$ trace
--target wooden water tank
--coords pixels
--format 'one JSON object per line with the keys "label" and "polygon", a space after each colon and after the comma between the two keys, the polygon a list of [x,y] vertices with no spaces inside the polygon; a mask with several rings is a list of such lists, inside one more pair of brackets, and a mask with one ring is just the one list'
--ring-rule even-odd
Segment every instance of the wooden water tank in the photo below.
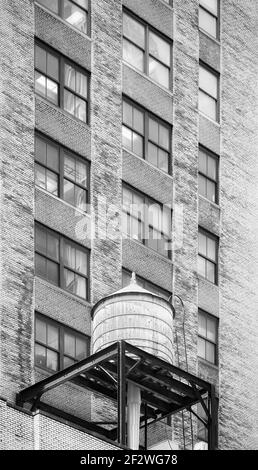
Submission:
{"label": "wooden water tank", "polygon": [[174,311],[172,306],[167,300],[144,289],[137,284],[133,277],[130,285],[99,301],[93,308],[92,313],[93,322],[92,337],[93,354],[119,340],[124,340],[168,362],[173,363],[173,325]]}

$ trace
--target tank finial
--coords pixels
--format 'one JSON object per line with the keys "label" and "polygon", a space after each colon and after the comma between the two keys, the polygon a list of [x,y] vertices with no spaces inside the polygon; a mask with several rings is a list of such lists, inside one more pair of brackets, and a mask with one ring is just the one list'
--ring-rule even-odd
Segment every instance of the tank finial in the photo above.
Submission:
{"label": "tank finial", "polygon": [[136,284],[136,276],[135,272],[132,272],[132,275],[130,284]]}

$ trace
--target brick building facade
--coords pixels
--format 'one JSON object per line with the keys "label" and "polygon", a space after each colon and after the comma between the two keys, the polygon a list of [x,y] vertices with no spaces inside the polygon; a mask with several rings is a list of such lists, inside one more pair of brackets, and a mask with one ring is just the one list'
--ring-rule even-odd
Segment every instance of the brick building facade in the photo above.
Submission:
{"label": "brick building facade", "polygon": [[[25,412],[15,407],[16,393],[81,356],[76,351],[85,344],[90,353],[91,308],[98,300],[122,287],[122,272],[133,272],[152,288],[174,296],[179,363],[182,367],[215,384],[218,401],[218,449],[258,449],[257,410],[257,324],[258,238],[256,234],[258,216],[257,107],[257,59],[256,44],[257,0],[91,0],[63,1],[1,0],[0,41],[1,60],[0,121],[0,441],[2,449],[52,449],[54,439],[58,448],[110,449],[117,445],[42,414]],[[172,248],[169,256],[154,243],[144,242],[129,223],[129,237],[123,236],[123,187],[143,201],[172,209]],[[75,386],[60,392],[65,411],[70,411],[69,396],[72,392],[79,403],[78,417],[92,414],[91,398]],[[48,345],[48,334],[58,335],[58,346]],[[47,158],[55,153],[58,157],[58,170]],[[128,124],[123,101],[131,111],[132,123]],[[185,326],[188,364],[185,359],[183,326]],[[88,177],[78,181],[87,166]],[[61,432],[65,436],[62,442],[56,440]],[[61,398],[57,396],[51,399],[54,404]]]}

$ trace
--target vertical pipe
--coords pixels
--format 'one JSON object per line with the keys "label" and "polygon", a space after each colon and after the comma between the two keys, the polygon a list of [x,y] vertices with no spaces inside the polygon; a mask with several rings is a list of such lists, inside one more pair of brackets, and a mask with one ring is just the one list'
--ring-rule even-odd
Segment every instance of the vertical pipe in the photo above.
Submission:
{"label": "vertical pipe", "polygon": [[128,382],[127,401],[127,412],[128,420],[127,424],[128,442],[128,446],[130,449],[137,450],[139,449],[140,425],[140,417],[141,397],[141,393],[140,388]]}
{"label": "vertical pipe", "polygon": [[118,412],[118,436],[117,436],[119,444],[126,445],[126,431],[125,433],[126,425],[126,408],[125,373],[125,345],[123,340],[118,343],[118,373],[118,388],[117,392]]}

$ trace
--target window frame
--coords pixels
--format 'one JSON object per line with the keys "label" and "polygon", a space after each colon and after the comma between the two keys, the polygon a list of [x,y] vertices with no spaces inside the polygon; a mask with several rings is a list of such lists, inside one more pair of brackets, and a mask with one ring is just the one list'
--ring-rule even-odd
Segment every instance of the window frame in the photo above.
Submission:
{"label": "window frame", "polygon": [[[157,292],[152,292],[150,288],[148,288],[148,285],[153,287],[154,290],[160,291],[160,296],[166,299],[167,301],[172,295],[172,293],[150,281],[136,274],[136,283],[137,281],[137,280],[141,282],[144,288],[155,294],[156,293],[158,296]],[[125,273],[126,275],[131,277],[132,273],[133,272],[123,267],[122,268],[122,288],[127,286],[123,282],[123,274]]]}
{"label": "window frame", "polygon": [[[59,241],[59,261],[56,260],[48,255],[42,254],[37,248],[35,243],[35,261],[37,255],[56,263],[58,266],[58,284],[53,283],[48,279],[38,274],[35,267],[35,275],[40,278],[53,285],[55,285],[60,288],[79,299],[85,302],[90,302],[90,250],[65,236],[37,221],[35,221],[35,241],[36,243],[36,229],[37,227],[41,228],[56,237]],[[71,246],[75,247],[75,249],[79,249],[87,255],[87,275],[77,271],[70,267],[67,267],[64,262],[64,244],[66,240]],[[73,272],[86,279],[86,298],[81,297],[78,295],[66,289],[65,290],[64,277],[64,270],[67,269],[72,272]]]}
{"label": "window frame", "polygon": [[[173,84],[173,75],[172,77],[173,69],[173,40],[168,37],[164,34],[150,25],[150,24],[143,20],[133,12],[127,8],[123,6],[122,17],[124,13],[143,26],[145,31],[144,37],[145,39],[145,47],[144,49],[136,43],[131,40],[131,39],[124,36],[123,17],[122,18],[122,57],[123,57],[123,40],[125,39],[143,52],[144,56],[143,60],[144,70],[142,71],[122,58],[124,63],[132,67],[140,73],[148,77],[152,82],[166,90],[171,91]],[[170,54],[169,58],[170,62],[169,68],[165,63],[161,62],[158,58],[152,56],[149,51],[149,33],[151,32],[169,44],[170,48]],[[149,75],[149,57],[151,57],[164,67],[166,67],[169,71],[169,82],[167,87],[156,81]]]}
{"label": "window frame", "polygon": [[58,6],[58,13],[57,13],[50,9],[46,6],[40,3],[40,0],[35,0],[35,3],[41,7],[45,8],[46,10],[59,17],[67,24],[74,28],[79,32],[87,36],[87,37],[91,37],[91,0],[88,0],[88,10],[81,6],[73,0],[69,0],[70,2],[85,12],[86,12],[87,18],[86,24],[87,26],[87,32],[81,31],[81,30],[64,19],[63,13],[64,9],[64,4],[63,0],[57,0]]}
{"label": "window frame", "polygon": [[[170,175],[172,174],[172,134],[173,130],[172,125],[168,123],[161,118],[157,116],[131,99],[125,95],[123,95],[122,100],[122,106],[124,102],[143,113],[143,134],[141,134],[128,126],[128,125],[124,123],[123,116],[122,119],[122,128],[123,126],[139,135],[143,138],[143,155],[142,157],[138,155],[132,150],[130,150],[123,146],[125,150],[132,153],[143,160],[144,160],[163,173]],[[149,138],[149,120],[151,119],[164,127],[168,130],[169,136],[169,151],[159,145]],[[148,145],[149,141],[151,143],[168,154],[168,171],[166,172],[158,167],[152,164],[146,157],[148,154]]]}
{"label": "window frame", "polygon": [[199,25],[199,29],[209,36],[211,38],[214,40],[220,41],[220,0],[217,0],[217,15],[213,12],[203,5],[201,4],[201,0],[199,2],[199,9],[201,9],[207,13],[211,16],[216,19],[216,37],[215,37]]}
{"label": "window frame", "polygon": [[[86,357],[90,356],[90,337],[84,334],[73,328],[51,318],[43,314],[37,310],[35,310],[34,323],[34,366],[49,372],[54,373],[65,369],[64,364],[64,357],[68,357],[72,358],[64,353],[64,334],[69,333],[80,339],[86,340]],[[36,335],[36,321],[37,319],[53,326],[58,329],[58,342],[59,346],[58,350],[51,347],[37,340]],[[56,353],[58,357],[58,367],[56,371],[47,367],[40,365],[36,363],[36,344],[37,344]],[[76,362],[80,362],[77,361],[73,358]]]}
{"label": "window frame", "polygon": [[[84,124],[89,125],[90,121],[90,77],[91,79],[90,72],[82,67],[51,47],[40,39],[35,38],[34,47],[34,76],[36,71],[44,75],[36,66],[36,46],[37,46],[54,56],[58,59],[59,67],[59,71],[58,92],[57,105],[49,100],[36,92],[35,83],[35,77],[34,80],[34,91],[35,95],[39,96],[43,99],[55,106],[59,108],[69,116]],[[69,89],[65,84],[65,66],[66,64],[83,75],[87,78],[87,99],[75,91]],[[86,102],[86,121],[83,121],[73,114],[64,109],[64,91],[67,90],[75,96]],[[46,77],[54,81],[51,77]]]}
{"label": "window frame", "polygon": [[[89,161],[75,152],[62,145],[59,144],[44,134],[37,130],[35,132],[35,152],[34,150],[35,158],[35,168],[36,164],[49,171],[57,175],[58,181],[58,195],[53,196],[57,197],[77,210],[81,210],[85,213],[89,213],[88,205],[90,204],[90,190],[91,192],[90,182],[91,166]],[[66,154],[73,158],[77,161],[81,162],[86,165],[87,183],[87,188],[78,183],[76,183],[70,179],[64,176],[64,158]],[[56,171],[50,168],[46,165],[40,162],[36,158],[36,138],[39,138],[47,144],[52,146],[56,148],[58,152],[59,172]],[[75,185],[86,191],[86,211],[84,211],[78,207],[64,200],[64,180],[67,180],[71,182]],[[48,192],[48,194],[53,194],[40,186],[36,184],[36,171],[35,174],[35,185],[36,187]]]}
{"label": "window frame", "polygon": [[[214,275],[215,278],[214,283],[207,278],[198,273],[198,276],[203,279],[204,279],[214,285],[218,285],[218,267],[219,247],[219,237],[206,230],[200,226],[198,228],[198,259],[199,261],[199,257],[211,263],[215,266]],[[199,252],[199,233],[200,233],[209,238],[215,241],[215,261],[207,256],[205,256]]]}
{"label": "window frame", "polygon": [[[165,258],[171,260],[172,258],[172,250],[170,249],[166,251],[167,255],[160,253],[160,251],[156,250],[150,246],[148,242],[150,238],[149,235],[150,229],[155,230],[155,228],[149,219],[149,210],[146,208],[152,205],[158,205],[161,209],[163,215],[163,204],[146,195],[137,189],[133,188],[132,186],[127,183],[126,184],[123,180],[122,185],[122,199],[123,197],[123,190],[124,188],[135,194],[139,197],[143,199],[144,209],[143,213],[143,217],[141,220],[138,216],[137,220],[141,221],[143,230],[142,231],[143,238],[141,240],[132,238],[127,232],[126,236],[131,239],[134,240],[152,250],[156,253]],[[164,237],[158,239],[171,244],[172,239],[166,239],[164,236],[166,235],[163,230],[158,232]],[[127,211],[126,213],[123,206],[123,198],[122,200],[122,218],[124,213],[131,218],[135,218],[137,217]],[[170,231],[171,236],[172,224],[172,209],[170,209],[170,220],[171,224]]]}
{"label": "window frame", "polygon": [[[201,61],[199,61],[199,76],[200,74],[200,68],[204,69],[216,77],[217,81],[217,98],[215,98],[209,93],[201,88],[200,83],[200,78],[199,81],[199,93],[200,91],[213,100],[216,104],[216,115],[215,120],[200,110],[200,106],[198,106],[200,112],[207,118],[219,124],[220,122],[220,73],[205,63]],[[199,103],[200,101],[200,96],[199,98]]]}
{"label": "window frame", "polygon": [[214,159],[216,163],[216,180],[214,180],[207,175],[200,171],[199,161],[199,157],[198,160],[198,176],[200,175],[204,177],[215,184],[215,202],[210,200],[207,196],[208,195],[204,196],[199,193],[202,197],[204,197],[212,203],[218,205],[219,205],[219,162],[220,160],[218,155],[205,147],[201,145],[199,145],[199,147],[198,151],[201,152],[205,153],[210,157]]}
{"label": "window frame", "polygon": [[[215,353],[214,354],[215,362],[209,361],[206,357],[204,358],[201,356],[199,356],[199,350],[198,353],[198,358],[214,366],[218,366],[218,341],[219,333],[218,335],[219,325],[219,319],[215,316],[211,314],[200,308],[198,308],[198,328],[199,326],[199,319],[200,315],[205,316],[206,320],[206,337],[201,335],[199,332],[199,327],[198,330],[198,338],[201,338],[204,342],[205,340],[205,357],[206,355],[206,343],[213,344]],[[215,342],[207,338],[207,318],[209,318],[215,321]]]}

